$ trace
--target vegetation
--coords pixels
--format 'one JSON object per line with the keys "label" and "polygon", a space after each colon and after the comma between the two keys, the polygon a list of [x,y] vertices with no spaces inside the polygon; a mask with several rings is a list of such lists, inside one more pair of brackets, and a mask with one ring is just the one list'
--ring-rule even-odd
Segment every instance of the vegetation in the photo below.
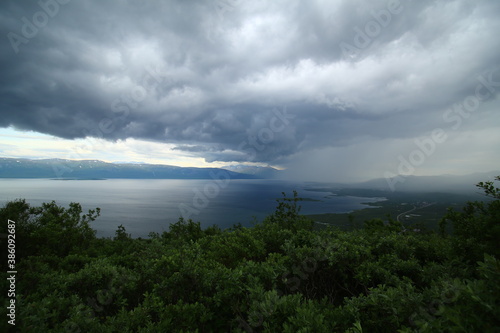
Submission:
{"label": "vegetation", "polygon": [[[0,210],[1,232],[7,234],[6,219],[16,220],[17,317],[16,329],[25,332],[347,332],[498,332],[500,328],[500,273],[499,250],[500,190],[491,182],[477,184],[491,200],[484,202],[470,202],[461,211],[451,210],[443,217],[440,231],[416,232],[405,229],[399,221],[376,219],[365,221],[363,228],[346,231],[331,227],[315,231],[311,220],[301,215],[298,195],[279,200],[276,212],[251,229],[236,225],[229,230],[221,230],[216,226],[202,230],[199,223],[181,219],[162,234],[152,233],[148,239],[133,239],[121,225],[113,239],[97,238],[88,224],[99,216],[99,209],[83,214],[80,204],[71,204],[69,208],[58,207],[54,202],[33,208],[23,200],[10,202]],[[7,259],[6,240],[1,239],[2,256]],[[4,318],[2,331],[14,330]],[[4,277],[1,290],[8,290],[8,282]]]}
{"label": "vegetation", "polygon": [[[474,201],[480,199],[479,194],[467,193],[469,194],[429,192],[392,192],[385,190],[363,189],[323,189],[333,192],[338,196],[377,197],[387,199],[383,201],[370,202],[364,203],[369,207],[349,213],[336,213],[316,214],[306,215],[310,218],[322,224],[332,224],[344,230],[362,227],[364,221],[379,218],[385,220],[390,216],[396,220],[399,215],[399,219],[407,228],[418,229],[430,229],[439,230],[439,222],[446,213],[449,207],[460,208],[465,205],[468,201]],[[409,212],[411,208],[415,208],[413,211]]]}

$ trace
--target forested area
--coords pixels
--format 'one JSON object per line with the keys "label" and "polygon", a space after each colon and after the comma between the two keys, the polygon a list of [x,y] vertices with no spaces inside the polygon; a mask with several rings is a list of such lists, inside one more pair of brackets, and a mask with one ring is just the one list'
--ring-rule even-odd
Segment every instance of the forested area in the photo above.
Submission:
{"label": "forested area", "polygon": [[[500,270],[498,241],[500,237],[500,191],[492,181],[478,184],[486,197],[484,201],[469,202],[462,210],[451,210],[443,217],[439,232],[409,230],[393,219],[365,221],[363,228],[343,231],[333,227],[317,229],[312,221],[300,215],[300,199],[296,196],[280,199],[275,212],[250,229],[236,225],[226,231],[214,226],[203,230],[198,222],[180,219],[166,233],[151,233],[148,239],[133,239],[121,225],[113,238],[97,238],[89,224],[99,216],[99,209],[84,213],[77,202],[65,209],[54,202],[33,207],[23,200],[9,202],[0,210],[1,234],[8,234],[6,220],[15,220],[16,260],[16,326],[9,325],[4,314],[2,331],[45,332],[369,332],[500,332]],[[1,238],[3,271],[7,273],[7,238]],[[2,281],[2,292],[9,290],[9,282],[5,277]],[[6,298],[3,309],[10,306]]]}

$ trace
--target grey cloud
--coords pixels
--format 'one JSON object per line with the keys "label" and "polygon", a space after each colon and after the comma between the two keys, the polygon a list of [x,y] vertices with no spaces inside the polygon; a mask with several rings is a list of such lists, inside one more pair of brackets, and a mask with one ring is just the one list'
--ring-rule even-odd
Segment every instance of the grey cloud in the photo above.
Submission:
{"label": "grey cloud", "polygon": [[[217,11],[214,5],[203,1],[72,1],[58,6],[58,12],[25,43],[19,43],[17,54],[6,36],[11,32],[23,37],[23,16],[33,23],[33,15],[43,10],[37,2],[21,2],[10,0],[0,4],[0,32],[3,37],[0,52],[0,126],[31,130],[71,139],[90,135],[116,140],[130,137],[175,144],[174,150],[184,151],[211,161],[243,161],[273,163],[289,163],[296,156],[317,149],[347,146],[373,140],[402,139],[420,136],[443,124],[442,115],[445,110],[475,91],[478,75],[497,66],[500,43],[495,33],[499,30],[500,3],[467,1],[371,1],[238,1],[225,12]],[[285,108],[294,116],[282,127],[277,123],[273,125],[273,109]],[[359,52],[353,57],[346,56],[341,43],[355,46]],[[490,110],[481,114],[482,119],[491,117],[490,126],[499,126]],[[359,32],[373,35],[361,46]],[[461,129],[474,128],[475,121],[471,120]],[[380,30],[369,30],[376,23]],[[493,98],[485,104],[496,103]],[[41,2],[54,4],[56,0]]]}
{"label": "grey cloud", "polygon": [[206,152],[212,150],[205,146],[194,146],[180,145],[173,148],[171,149],[174,150],[190,152]]}

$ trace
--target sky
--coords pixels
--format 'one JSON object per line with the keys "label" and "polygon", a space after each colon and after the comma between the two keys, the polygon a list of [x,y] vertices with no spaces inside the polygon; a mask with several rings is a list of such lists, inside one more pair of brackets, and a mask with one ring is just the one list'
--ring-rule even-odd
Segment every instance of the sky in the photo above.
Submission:
{"label": "sky", "polygon": [[358,181],[400,175],[466,174],[500,169],[500,37],[500,1],[332,0],[282,0],[146,1],[48,0],[32,1],[2,0],[0,4],[0,157],[29,158],[97,159],[111,162],[142,162],[184,166],[215,167],[242,164],[280,167],[287,178],[322,181]]}

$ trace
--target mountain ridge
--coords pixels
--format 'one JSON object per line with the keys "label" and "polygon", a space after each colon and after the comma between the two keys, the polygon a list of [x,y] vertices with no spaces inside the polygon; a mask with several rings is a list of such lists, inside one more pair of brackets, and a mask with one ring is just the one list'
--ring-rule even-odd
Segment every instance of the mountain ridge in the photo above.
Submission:
{"label": "mountain ridge", "polygon": [[129,163],[110,163],[99,160],[78,160],[56,159],[44,159],[8,158],[0,157],[0,178],[44,178],[67,179],[136,179],[211,179],[221,177],[236,179],[256,179],[261,177],[253,175],[231,171],[220,168],[208,168],[184,167],[169,165],[139,163],[141,164]]}

